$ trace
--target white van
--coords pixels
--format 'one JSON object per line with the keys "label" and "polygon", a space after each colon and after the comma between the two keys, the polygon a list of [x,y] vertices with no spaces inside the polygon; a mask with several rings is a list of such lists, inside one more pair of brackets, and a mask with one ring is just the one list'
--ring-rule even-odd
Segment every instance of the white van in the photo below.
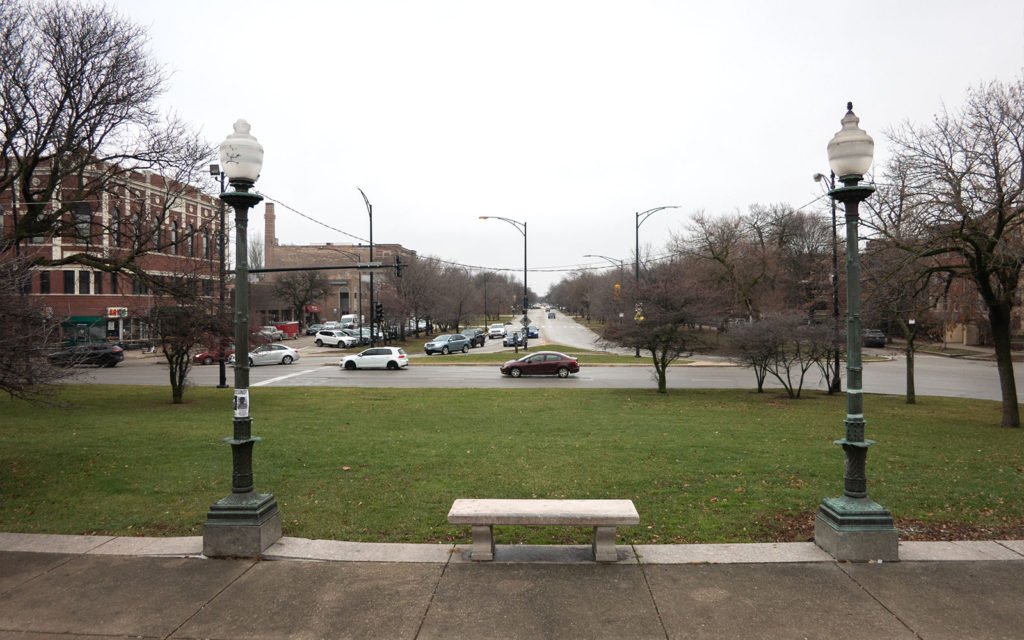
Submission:
{"label": "white van", "polygon": [[342,328],[354,328],[359,325],[359,316],[356,314],[346,314],[341,316],[339,323]]}

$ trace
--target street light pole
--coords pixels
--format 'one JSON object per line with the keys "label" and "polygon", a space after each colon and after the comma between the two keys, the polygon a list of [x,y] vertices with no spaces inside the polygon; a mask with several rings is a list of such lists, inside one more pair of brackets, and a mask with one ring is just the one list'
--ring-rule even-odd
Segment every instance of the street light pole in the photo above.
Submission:
{"label": "street light pole", "polygon": [[842,561],[898,560],[898,536],[891,513],[886,509],[868,498],[866,470],[867,449],[875,442],[865,439],[861,347],[859,242],[858,237],[859,203],[872,194],[875,188],[861,182],[873,159],[874,140],[858,127],[859,120],[852,110],[852,103],[847,104],[848,111],[842,120],[842,128],[828,144],[829,165],[844,185],[830,190],[829,195],[844,204],[846,223],[847,287],[847,404],[845,437],[834,442],[843,447],[845,460],[844,493],[841,497],[823,499],[815,521],[815,542],[835,558]]}
{"label": "street light pole", "polygon": [[528,311],[529,307],[527,298],[528,294],[527,275],[527,223],[514,220],[507,218],[495,216],[481,216],[478,218],[482,220],[489,219],[496,219],[504,221],[512,225],[523,235],[524,241],[524,251],[523,281],[522,312],[525,319],[528,315]]}
{"label": "street light pole", "polygon": [[[225,202],[222,198],[219,203],[218,255],[219,259],[219,315],[223,319],[225,311],[226,250],[227,237],[225,232],[226,216]],[[220,334],[218,348],[219,382],[216,388],[227,388],[226,377],[226,363],[225,359],[226,341],[224,336]],[[225,175],[218,164],[210,164],[210,172],[213,177],[219,179],[220,185],[220,195],[225,193]]]}
{"label": "street light pole", "polygon": [[248,347],[249,337],[249,271],[247,249],[248,210],[264,198],[250,191],[258,177],[262,166],[263,148],[249,133],[250,125],[244,120],[237,120],[233,132],[220,146],[220,161],[233,190],[221,194],[220,198],[234,209],[236,236],[235,355],[235,376],[233,436],[224,440],[232,447],[233,468],[232,477],[232,493],[211,506],[204,526],[203,554],[210,557],[256,557],[282,536],[282,517],[273,494],[255,493],[252,459],[253,445],[262,439],[251,436]]}
{"label": "street light pole", "polygon": [[[679,208],[679,206],[671,205],[652,208],[635,214],[635,279],[637,291],[639,291],[640,271],[639,258],[639,228],[652,214],[665,209]],[[641,357],[639,346],[636,346],[635,357]]]}
{"label": "street light pole", "polygon": [[[370,347],[374,347],[376,338],[374,330],[374,276],[373,271],[370,271],[370,277],[369,286],[370,296],[368,313],[370,317],[369,328],[370,326]],[[361,188],[357,187],[357,189],[363,197],[369,218],[369,262],[373,263],[373,227],[372,206],[367,197]],[[360,298],[360,313],[362,310],[362,301]],[[360,273],[360,291],[361,289],[361,280],[362,276]]]}
{"label": "street light pole", "polygon": [[[836,199],[831,197],[832,249],[832,306],[834,330],[838,337],[839,331],[839,300],[838,277],[837,236]],[[833,394],[841,392],[840,353],[838,346],[836,346],[833,356],[834,371],[828,393]],[[830,194],[835,188],[835,172],[831,170],[828,177],[821,173],[817,173],[813,177],[816,182],[827,180],[827,184]]]}

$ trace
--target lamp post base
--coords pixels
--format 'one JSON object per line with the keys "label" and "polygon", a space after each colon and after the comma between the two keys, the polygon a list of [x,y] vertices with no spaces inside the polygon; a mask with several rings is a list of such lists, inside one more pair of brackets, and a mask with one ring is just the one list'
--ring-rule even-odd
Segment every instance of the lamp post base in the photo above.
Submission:
{"label": "lamp post base", "polygon": [[815,543],[839,561],[865,562],[873,560],[898,561],[898,535],[891,513],[882,506],[867,498],[852,498],[844,496],[836,498],[824,498],[815,520]]}
{"label": "lamp post base", "polygon": [[282,515],[272,494],[251,493],[232,494],[211,505],[203,531],[203,554],[208,557],[257,557],[282,536]]}

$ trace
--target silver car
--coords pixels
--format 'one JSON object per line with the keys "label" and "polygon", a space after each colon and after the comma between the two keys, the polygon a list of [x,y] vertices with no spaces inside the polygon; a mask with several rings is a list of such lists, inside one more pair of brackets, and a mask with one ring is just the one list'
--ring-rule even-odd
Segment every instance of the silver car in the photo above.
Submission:
{"label": "silver car", "polygon": [[427,355],[435,353],[440,353],[446,355],[453,352],[460,351],[467,354],[471,346],[468,338],[461,334],[443,334],[436,337],[431,341],[425,343],[424,350]]}
{"label": "silver car", "polygon": [[[288,365],[300,358],[299,351],[291,347],[286,346],[282,344],[268,344],[260,346],[249,352],[249,365],[252,366],[266,364],[281,364]],[[230,356],[230,362],[235,362],[235,355]]]}

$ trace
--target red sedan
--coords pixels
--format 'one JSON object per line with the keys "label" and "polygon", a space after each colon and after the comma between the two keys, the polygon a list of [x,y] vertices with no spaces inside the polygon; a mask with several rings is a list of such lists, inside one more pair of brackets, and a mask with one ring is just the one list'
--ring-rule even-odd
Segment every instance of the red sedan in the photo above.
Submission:
{"label": "red sedan", "polygon": [[548,351],[542,351],[529,354],[503,364],[500,368],[501,373],[513,377],[519,377],[523,375],[556,375],[562,378],[566,378],[572,373],[577,373],[580,369],[577,359],[570,357],[558,352]]}
{"label": "red sedan", "polygon": [[[207,349],[196,353],[193,357],[193,363],[204,365],[209,365],[219,361],[220,357],[219,352],[215,349]],[[225,350],[224,357],[226,363],[232,354],[233,355],[235,351],[233,347],[230,347]]]}

